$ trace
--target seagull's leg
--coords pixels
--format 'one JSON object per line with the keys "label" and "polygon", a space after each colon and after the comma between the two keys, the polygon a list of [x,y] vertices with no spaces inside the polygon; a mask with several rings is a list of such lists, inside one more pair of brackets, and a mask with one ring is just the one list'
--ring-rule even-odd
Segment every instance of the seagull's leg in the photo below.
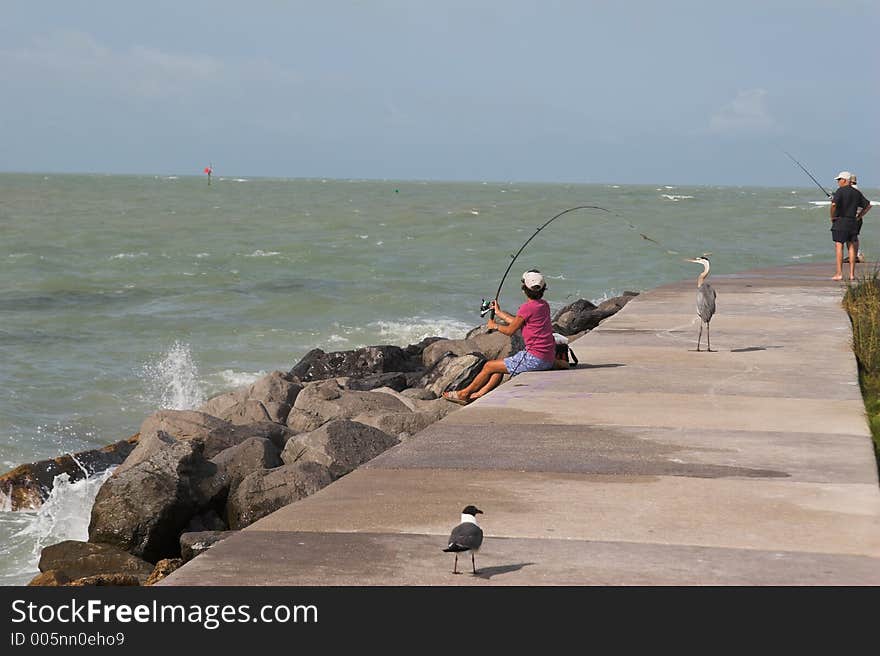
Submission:
{"label": "seagull's leg", "polygon": [[698,343],[696,349],[698,353],[700,350],[700,345],[702,333],[703,325],[702,319],[700,322],[700,328],[698,338]]}
{"label": "seagull's leg", "polygon": [[458,555],[456,552],[455,557],[454,565],[453,574],[458,574],[457,567],[457,563]]}
{"label": "seagull's leg", "polygon": [[475,552],[471,551],[472,557],[472,564],[473,574],[476,574],[475,563],[474,557],[474,553]]}

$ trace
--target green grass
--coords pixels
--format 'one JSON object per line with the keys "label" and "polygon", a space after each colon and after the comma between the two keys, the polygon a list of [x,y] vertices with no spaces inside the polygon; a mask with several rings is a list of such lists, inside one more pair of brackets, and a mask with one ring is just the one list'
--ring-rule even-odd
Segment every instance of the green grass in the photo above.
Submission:
{"label": "green grass", "polygon": [[853,337],[853,350],[858,363],[860,384],[865,405],[867,417],[874,444],[875,455],[880,467],[880,270],[875,268],[870,274],[860,279],[846,290],[843,300],[843,305],[851,318]]}

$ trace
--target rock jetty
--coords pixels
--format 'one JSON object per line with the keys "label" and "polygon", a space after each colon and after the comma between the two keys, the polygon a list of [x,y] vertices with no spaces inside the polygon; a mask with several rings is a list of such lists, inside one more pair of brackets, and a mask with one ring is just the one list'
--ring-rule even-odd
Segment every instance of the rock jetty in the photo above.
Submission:
{"label": "rock jetty", "polygon": [[[460,407],[442,398],[442,391],[461,388],[473,379],[485,360],[507,357],[524,347],[519,334],[509,337],[477,326],[462,339],[428,338],[405,348],[383,345],[329,353],[314,348],[288,371],[274,371],[248,386],[216,396],[195,410],[159,410],[144,420],[136,436],[97,451],[107,454],[103,467],[93,464],[90,473],[117,466],[98,493],[91,512],[87,542],[70,540],[44,548],[33,585],[151,585],[229,535],[284,506],[312,494]],[[48,496],[54,475],[63,471],[61,463],[83,461],[82,453],[20,467],[0,478],[0,489],[21,508],[33,508]],[[564,335],[578,337],[621,308],[636,294],[627,292],[597,306],[583,299],[561,309],[553,318],[554,329]]]}

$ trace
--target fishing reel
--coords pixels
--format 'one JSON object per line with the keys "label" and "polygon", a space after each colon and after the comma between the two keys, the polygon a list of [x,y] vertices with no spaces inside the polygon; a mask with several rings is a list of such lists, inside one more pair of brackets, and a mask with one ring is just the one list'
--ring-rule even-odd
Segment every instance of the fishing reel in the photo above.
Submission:
{"label": "fishing reel", "polygon": [[[482,299],[480,309],[480,317],[486,317],[484,316],[492,311],[491,304],[491,300]],[[494,319],[494,312],[492,317]]]}

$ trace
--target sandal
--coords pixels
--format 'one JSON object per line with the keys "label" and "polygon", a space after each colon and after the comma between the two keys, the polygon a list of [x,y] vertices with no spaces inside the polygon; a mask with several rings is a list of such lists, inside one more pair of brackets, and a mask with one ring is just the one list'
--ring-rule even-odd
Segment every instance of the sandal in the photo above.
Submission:
{"label": "sandal", "polygon": [[459,395],[459,391],[451,391],[447,392],[443,392],[442,397],[447,400],[460,405],[468,405],[470,402],[469,398],[468,400],[462,399]]}

